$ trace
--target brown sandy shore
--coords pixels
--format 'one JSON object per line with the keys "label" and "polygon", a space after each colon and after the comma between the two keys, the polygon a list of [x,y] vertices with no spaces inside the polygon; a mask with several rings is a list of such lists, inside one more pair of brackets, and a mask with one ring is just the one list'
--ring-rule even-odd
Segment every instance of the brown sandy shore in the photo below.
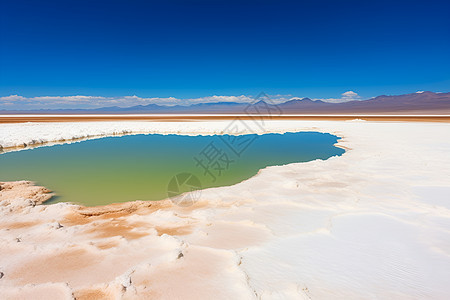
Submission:
{"label": "brown sandy shore", "polygon": [[48,122],[77,122],[100,121],[171,121],[175,122],[186,121],[203,121],[226,120],[232,120],[238,118],[248,120],[254,118],[272,120],[291,120],[318,121],[322,120],[333,121],[343,121],[356,119],[360,119],[368,121],[391,121],[414,122],[450,122],[450,115],[387,115],[293,115],[271,116],[237,115],[0,115],[0,123]]}

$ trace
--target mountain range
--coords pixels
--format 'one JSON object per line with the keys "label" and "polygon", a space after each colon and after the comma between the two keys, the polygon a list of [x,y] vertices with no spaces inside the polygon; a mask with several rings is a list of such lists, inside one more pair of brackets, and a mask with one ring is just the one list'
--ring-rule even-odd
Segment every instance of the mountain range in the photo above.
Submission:
{"label": "mountain range", "polygon": [[0,110],[0,114],[118,114],[232,114],[259,113],[267,114],[268,112],[282,114],[400,114],[450,114],[450,93],[436,93],[427,91],[409,94],[388,96],[384,95],[379,96],[366,100],[358,100],[340,103],[332,103],[319,100],[312,100],[308,98],[294,98],[286,102],[276,105],[268,102],[260,101],[252,104],[229,102],[207,103],[196,104],[188,106],[165,106],[153,104],[145,105],[139,105],[125,108],[116,106],[93,109],[65,109],[17,110]]}

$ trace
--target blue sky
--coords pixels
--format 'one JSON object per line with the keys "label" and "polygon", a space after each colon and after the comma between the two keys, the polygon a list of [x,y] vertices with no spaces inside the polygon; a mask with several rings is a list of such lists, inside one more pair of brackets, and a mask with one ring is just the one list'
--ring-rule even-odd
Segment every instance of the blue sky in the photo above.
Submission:
{"label": "blue sky", "polygon": [[255,95],[262,91],[272,95],[276,94],[315,98],[340,98],[345,91],[355,91],[363,99],[382,94],[399,94],[425,90],[448,92],[450,85],[450,5],[448,1],[206,1],[199,0],[187,1],[168,0],[164,1],[86,1],[82,0],[46,1],[5,0],[0,3],[0,96],[17,95],[28,98],[47,96],[71,96],[76,95],[110,97],[138,96],[144,98],[201,98],[216,95],[225,96]]}

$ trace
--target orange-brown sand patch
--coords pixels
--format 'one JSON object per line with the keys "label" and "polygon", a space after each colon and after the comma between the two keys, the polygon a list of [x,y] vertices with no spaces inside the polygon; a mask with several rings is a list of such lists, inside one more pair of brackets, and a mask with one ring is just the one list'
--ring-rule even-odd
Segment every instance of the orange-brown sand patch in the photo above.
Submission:
{"label": "orange-brown sand patch", "polygon": [[119,236],[126,238],[128,240],[137,239],[142,237],[148,235],[148,232],[144,232],[138,231],[138,228],[129,224],[128,222],[122,219],[111,219],[111,220],[103,222],[97,224],[93,222],[86,233],[91,234],[98,238],[106,238],[110,237]]}
{"label": "orange-brown sand patch", "polygon": [[0,229],[27,229],[34,226],[41,224],[42,224],[42,222],[36,221],[27,221],[25,222],[16,222],[4,223],[0,223]]}
{"label": "orange-brown sand patch", "polygon": [[0,182],[0,202],[9,203],[11,199],[28,199],[32,201],[34,205],[41,204],[50,199],[53,195],[50,190],[44,187],[39,186],[35,186],[32,182],[28,181],[18,181],[16,182]]}
{"label": "orange-brown sand patch", "polygon": [[102,206],[91,207],[79,206],[73,209],[70,213],[66,215],[63,221],[63,225],[81,225],[89,223],[95,220],[118,218],[135,214],[147,214],[155,211],[173,206],[172,202],[165,200],[167,201],[139,201],[113,204]]}
{"label": "orange-brown sand patch", "polygon": [[105,242],[101,242],[95,243],[95,246],[99,249],[104,250],[112,248],[118,246],[119,243],[115,241],[109,241]]}
{"label": "orange-brown sand patch", "polygon": [[[179,122],[202,121],[227,120],[233,120],[238,117],[246,120],[254,118],[256,116],[240,115],[217,115],[213,116],[209,115],[181,115],[177,116],[157,115],[97,115],[93,116],[89,115],[78,115],[74,116],[68,115],[63,116],[39,115],[37,116],[30,115],[26,116],[0,116],[0,123],[14,123],[37,122],[77,122],[100,121],[136,121]],[[344,121],[348,120],[359,119],[370,121],[397,121],[420,122],[450,122],[450,116],[432,115],[423,116],[403,115],[396,115],[388,112],[382,115],[363,115],[359,114],[339,115],[306,115],[258,116],[258,118],[269,120],[313,120]]]}
{"label": "orange-brown sand patch", "polygon": [[80,248],[66,248],[65,250],[40,257],[34,257],[8,274],[11,279],[21,284],[35,284],[49,282],[57,282],[61,280],[61,278],[72,278],[74,273],[82,274],[84,269],[96,264],[96,256],[89,253],[85,250]]}
{"label": "orange-brown sand patch", "polygon": [[185,226],[165,227],[160,226],[156,226],[155,228],[157,232],[158,236],[165,234],[177,236],[190,234],[192,232],[191,227],[192,226]]}
{"label": "orange-brown sand patch", "polygon": [[84,290],[79,290],[74,292],[74,298],[77,300],[102,300],[113,299],[115,298],[111,295],[105,292],[100,289],[82,289]]}

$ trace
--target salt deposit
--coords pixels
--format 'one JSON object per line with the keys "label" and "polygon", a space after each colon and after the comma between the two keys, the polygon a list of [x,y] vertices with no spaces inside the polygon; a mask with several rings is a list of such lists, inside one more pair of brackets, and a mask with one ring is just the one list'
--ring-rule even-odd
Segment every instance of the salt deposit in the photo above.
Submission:
{"label": "salt deposit", "polygon": [[[250,179],[236,185],[205,190],[193,206],[179,207],[168,200],[156,202],[134,202],[103,207],[87,208],[70,204],[38,205],[48,197],[48,190],[24,182],[0,184],[0,271],[3,275],[0,279],[2,298],[28,297],[43,298],[51,293],[54,299],[86,298],[237,299],[319,299],[342,298],[449,299],[450,292],[450,123],[352,122],[324,121],[265,121],[264,126],[254,126],[248,121],[247,133],[312,131],[327,132],[343,137],[337,145],[348,150],[344,155],[328,159],[266,168]],[[151,133],[216,134],[226,131],[229,121],[210,122],[118,122],[0,124],[0,145],[11,151],[24,144],[38,144],[121,134]]]}

